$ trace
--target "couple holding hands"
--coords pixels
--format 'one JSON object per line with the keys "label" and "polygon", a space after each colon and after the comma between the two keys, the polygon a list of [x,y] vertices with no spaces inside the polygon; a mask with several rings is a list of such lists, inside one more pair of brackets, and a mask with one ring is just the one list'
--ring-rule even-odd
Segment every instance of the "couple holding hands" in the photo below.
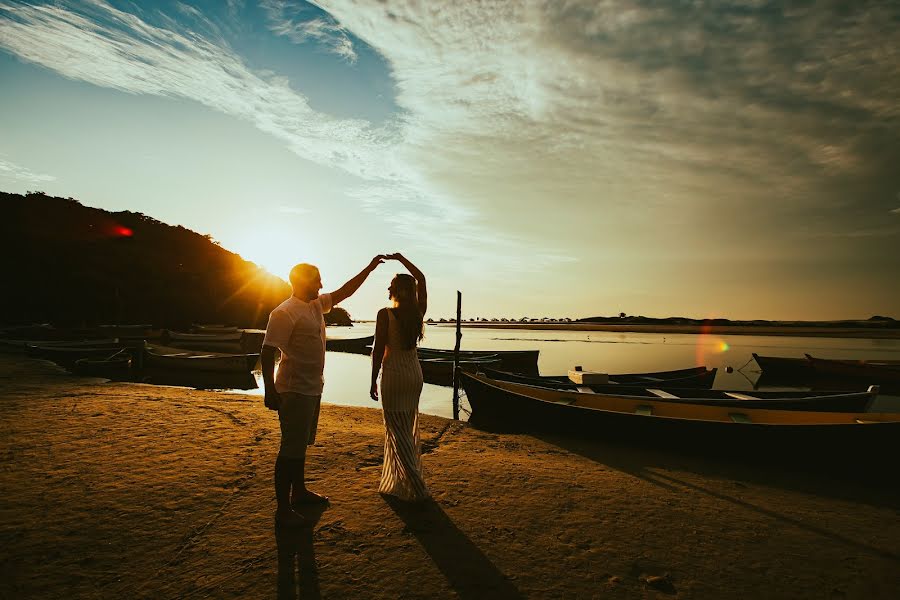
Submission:
{"label": "couple holding hands", "polygon": [[[398,260],[411,274],[396,274],[388,288],[391,305],[378,311],[372,360],[370,395],[373,400],[379,401],[378,376],[381,372],[381,396],[385,427],[384,461],[379,492],[408,501],[421,501],[430,497],[423,478],[418,436],[418,405],[423,383],[422,371],[418,360],[417,345],[423,336],[423,321],[427,306],[426,278],[417,267],[399,253],[375,256],[367,267],[334,292],[319,294],[322,284],[318,267],[305,263],[297,265],[289,272],[293,295],[275,308],[270,315],[261,353],[261,362],[265,388],[265,406],[278,412],[281,431],[281,444],[275,466],[276,520],[282,525],[304,525],[304,518],[294,510],[300,504],[325,503],[328,499],[307,489],[305,483],[306,448],[315,442],[322,390],[326,340],[324,314],[357,291],[378,265],[388,260]],[[275,356],[280,350],[281,360],[276,377],[274,372]]]}

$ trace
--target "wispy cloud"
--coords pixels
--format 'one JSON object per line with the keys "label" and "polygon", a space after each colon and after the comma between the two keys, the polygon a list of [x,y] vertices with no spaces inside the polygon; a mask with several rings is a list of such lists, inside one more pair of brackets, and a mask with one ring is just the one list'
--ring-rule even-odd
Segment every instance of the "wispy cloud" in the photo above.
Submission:
{"label": "wispy cloud", "polygon": [[316,16],[310,15],[310,6],[304,2],[291,2],[287,0],[261,0],[261,6],[267,11],[271,31],[277,35],[284,36],[296,43],[315,41],[328,51],[341,57],[351,64],[356,62],[358,57],[347,31],[339,25],[327,14]]}
{"label": "wispy cloud", "polygon": [[384,171],[381,158],[392,134],[389,129],[375,129],[363,120],[335,119],[311,109],[305,97],[294,92],[283,78],[253,73],[236,54],[221,41],[214,42],[190,31],[180,32],[150,25],[136,16],[119,10],[101,0],[76,5],[64,2],[47,6],[25,6],[1,2],[0,45],[24,59],[54,70],[67,77],[127,92],[187,98],[227,114],[249,121],[262,130],[284,141],[291,149],[304,158],[363,177]]}
{"label": "wispy cloud", "polygon": [[296,206],[281,205],[277,208],[277,212],[285,214],[289,214],[300,215],[309,214],[311,211],[307,208]]}
{"label": "wispy cloud", "polygon": [[821,217],[809,231],[875,232],[886,211],[895,212],[900,156],[900,47],[893,41],[900,8],[894,3],[861,3],[841,9],[816,3],[793,7],[738,1],[688,7],[633,0],[444,3],[439,7],[418,1],[320,0],[312,12],[291,1],[263,0],[273,32],[299,42],[311,40],[353,60],[353,37],[373,47],[389,63],[402,113],[386,127],[316,112],[296,90],[316,82],[288,81],[254,72],[223,42],[173,27],[156,28],[99,0],[38,7],[1,3],[0,46],[69,77],[129,92],[184,97],[248,121],[280,139],[301,157],[354,174],[361,182],[355,194],[364,206],[406,234],[434,247],[485,256],[504,254],[541,268],[575,255],[591,260],[617,255],[660,260],[689,255],[732,256],[785,253],[800,226]]}
{"label": "wispy cloud", "polygon": [[45,174],[35,173],[27,168],[10,161],[0,158],[0,178],[5,178],[32,183],[41,183],[50,182],[56,180],[55,176]]}

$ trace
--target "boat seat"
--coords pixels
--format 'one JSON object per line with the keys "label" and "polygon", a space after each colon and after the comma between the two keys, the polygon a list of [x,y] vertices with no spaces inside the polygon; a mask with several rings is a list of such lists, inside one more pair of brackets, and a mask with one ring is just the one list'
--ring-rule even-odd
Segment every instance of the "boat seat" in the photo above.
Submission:
{"label": "boat seat", "polygon": [[734,392],[724,392],[725,395],[739,400],[759,400],[760,398],[755,396]]}
{"label": "boat seat", "polygon": [[589,387],[585,386],[578,386],[577,385],[576,390],[580,393],[594,394],[595,393],[593,389]]}
{"label": "boat seat", "polygon": [[729,416],[733,422],[738,423],[750,424],[752,421],[746,414],[742,413],[729,413]]}
{"label": "boat seat", "polygon": [[652,416],[652,406],[648,405],[640,405],[635,408],[635,414],[647,416]]}
{"label": "boat seat", "polygon": [[658,397],[662,398],[671,399],[680,399],[679,396],[670,393],[663,390],[656,389],[652,389],[648,388],[647,391],[653,394]]}

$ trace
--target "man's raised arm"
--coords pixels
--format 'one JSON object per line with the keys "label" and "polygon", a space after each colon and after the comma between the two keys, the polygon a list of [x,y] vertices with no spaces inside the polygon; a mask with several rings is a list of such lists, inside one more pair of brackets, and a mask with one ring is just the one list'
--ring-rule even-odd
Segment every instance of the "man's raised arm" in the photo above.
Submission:
{"label": "man's raised arm", "polygon": [[343,285],[338,289],[331,293],[333,307],[346,299],[356,292],[372,271],[376,269],[378,265],[384,262],[384,255],[377,255],[372,260],[363,270]]}

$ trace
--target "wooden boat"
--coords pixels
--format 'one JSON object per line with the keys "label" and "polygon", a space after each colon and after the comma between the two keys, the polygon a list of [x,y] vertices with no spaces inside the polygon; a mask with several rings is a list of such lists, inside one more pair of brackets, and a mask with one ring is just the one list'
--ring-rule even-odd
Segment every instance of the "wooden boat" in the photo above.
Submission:
{"label": "wooden boat", "polygon": [[206,325],[202,324],[194,324],[191,329],[193,333],[202,334],[229,334],[240,333],[238,327],[234,326],[229,326],[217,324],[210,324]]}
{"label": "wooden boat", "polygon": [[[466,350],[460,350],[460,358],[464,360],[472,360],[487,357],[499,358],[501,362],[500,368],[508,372],[531,375],[539,375],[538,364],[539,350],[482,350],[478,351]],[[454,351],[445,349],[418,348],[419,358],[430,359],[453,359]]]}
{"label": "wooden boat", "polygon": [[326,338],[326,351],[350,352],[361,353],[368,353],[368,347],[374,343],[374,335],[356,338]]}
{"label": "wooden boat", "polygon": [[211,342],[216,343],[232,343],[239,344],[242,338],[243,334],[239,332],[235,333],[214,334],[204,333],[184,333],[167,330],[166,329],[163,336],[171,342],[178,342],[201,343]]}
{"label": "wooden boat", "polygon": [[121,344],[116,343],[116,345],[108,346],[74,346],[74,347],[54,345],[47,346],[43,345],[30,345],[26,347],[26,354],[32,357],[51,361],[67,368],[72,368],[77,360],[87,358],[107,358],[119,352],[125,347]]}
{"label": "wooden boat", "polygon": [[[554,381],[536,384],[520,381],[529,379],[488,369],[478,371],[490,379],[558,391],[612,397],[648,398],[655,401],[687,403],[740,408],[842,412],[864,412],[868,410],[879,392],[878,386],[870,386],[868,390],[860,392],[834,391],[811,392],[803,391],[768,391],[720,390],[673,387],[665,385],[647,386],[633,386],[617,384],[603,384],[579,385],[569,381]],[[500,373],[501,377],[493,377],[490,373]]]}
{"label": "wooden boat", "polygon": [[126,378],[130,372],[131,364],[131,354],[125,349],[110,357],[97,359],[93,358],[84,358],[76,360],[74,364],[73,370],[76,374],[95,377],[102,377],[112,379],[119,379]]}
{"label": "wooden boat", "polygon": [[[712,387],[717,372],[717,368],[709,369],[703,366],[686,369],[668,371],[641,373],[609,374],[609,385],[647,386],[645,385],[689,388],[708,389]],[[493,379],[515,382],[531,385],[544,386],[559,384],[573,384],[567,375],[551,376],[530,376],[506,372],[499,370],[486,369],[484,374]],[[605,386],[601,385],[596,391],[603,391]]]}
{"label": "wooden boat", "polygon": [[150,369],[206,371],[232,373],[245,373],[253,370],[258,360],[260,354],[250,354],[236,353],[232,354],[195,351],[163,346],[153,345],[145,348],[143,359],[143,367]]}
{"label": "wooden boat", "polygon": [[815,372],[812,366],[806,358],[796,358],[763,356],[753,353],[752,355],[762,371],[767,377],[774,378],[785,378],[808,379],[815,376]]}
{"label": "wooden boat", "polygon": [[461,373],[461,382],[472,409],[471,422],[475,425],[526,430],[577,433],[603,440],[614,440],[664,447],[668,450],[692,449],[708,454],[736,454],[751,458],[770,457],[779,462],[800,461],[802,465],[832,468],[839,463],[854,468],[873,468],[875,473],[893,463],[900,437],[900,414],[792,411],[714,406],[594,394],[576,394],[490,380],[483,376]]}
{"label": "wooden boat", "polygon": [[68,347],[72,348],[83,347],[120,347],[125,345],[115,338],[104,338],[102,339],[78,340],[26,340],[0,339],[0,351],[11,352],[26,352],[29,346],[44,347]]}
{"label": "wooden boat", "polygon": [[851,378],[865,381],[870,383],[895,385],[900,384],[900,361],[886,360],[844,360],[816,358],[806,353],[806,358],[817,374],[826,377]]}
{"label": "wooden boat", "polygon": [[[454,363],[453,359],[439,358],[421,358],[420,356],[419,361],[425,382],[436,385],[449,386],[453,386],[453,375]],[[502,362],[500,358],[487,356],[480,358],[461,360],[459,364],[461,370],[465,371],[474,372],[480,369],[491,367],[495,368],[500,366]]]}

